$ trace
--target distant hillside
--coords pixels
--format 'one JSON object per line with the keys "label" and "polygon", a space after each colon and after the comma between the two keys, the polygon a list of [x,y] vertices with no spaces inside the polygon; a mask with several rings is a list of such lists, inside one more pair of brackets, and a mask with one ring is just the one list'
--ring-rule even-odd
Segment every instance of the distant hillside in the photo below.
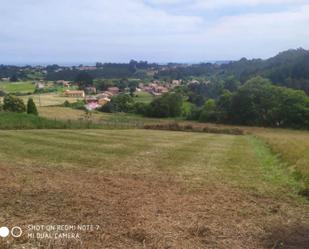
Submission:
{"label": "distant hillside", "polygon": [[309,95],[309,51],[300,48],[286,51],[280,53],[274,57],[264,60],[258,59],[248,60],[244,58],[236,62],[231,62],[231,63],[222,65],[221,68],[224,74],[233,74],[242,82],[244,82],[250,78],[254,76],[259,75],[270,79],[274,83],[278,85],[284,86],[296,89],[300,89],[304,90]]}
{"label": "distant hillside", "polygon": [[304,90],[309,95],[309,51],[299,48],[301,49],[293,49],[279,53],[279,54],[271,58],[265,60],[259,59],[255,59],[249,60],[245,58],[238,61],[220,64],[206,63],[197,64],[186,66],[181,66],[160,70],[155,76],[159,78],[166,78],[175,79],[179,78],[184,79],[191,77],[206,77],[210,79],[225,79],[229,76],[233,75],[242,83],[255,76],[259,75],[270,79],[275,84],[291,88]]}

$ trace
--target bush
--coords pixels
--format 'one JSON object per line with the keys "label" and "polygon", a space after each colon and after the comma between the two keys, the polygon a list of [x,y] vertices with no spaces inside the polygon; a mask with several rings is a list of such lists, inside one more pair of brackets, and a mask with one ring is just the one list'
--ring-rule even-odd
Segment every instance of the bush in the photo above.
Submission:
{"label": "bush", "polygon": [[17,112],[21,113],[26,111],[26,107],[22,99],[19,98],[15,96],[11,95],[8,95],[4,97],[3,103],[3,110],[6,111],[13,112]]}
{"label": "bush", "polygon": [[103,112],[109,112],[107,113],[118,112],[127,112],[131,111],[134,104],[134,100],[133,99],[130,95],[123,93],[113,97],[109,103],[105,105],[101,108],[99,110]]}
{"label": "bush", "polygon": [[32,98],[29,98],[27,104],[27,113],[29,114],[38,115],[38,112],[35,104]]}

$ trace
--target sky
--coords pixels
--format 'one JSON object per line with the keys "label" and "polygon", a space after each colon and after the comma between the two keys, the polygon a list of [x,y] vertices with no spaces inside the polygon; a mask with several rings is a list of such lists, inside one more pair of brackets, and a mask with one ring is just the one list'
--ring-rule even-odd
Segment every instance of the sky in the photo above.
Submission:
{"label": "sky", "polygon": [[127,62],[132,59],[163,63],[168,62],[199,62],[223,60],[236,60],[243,57],[250,58],[268,58],[284,50],[301,47],[309,50],[309,0],[1,0],[0,11],[0,64],[23,64],[56,63],[60,64],[106,62]]}

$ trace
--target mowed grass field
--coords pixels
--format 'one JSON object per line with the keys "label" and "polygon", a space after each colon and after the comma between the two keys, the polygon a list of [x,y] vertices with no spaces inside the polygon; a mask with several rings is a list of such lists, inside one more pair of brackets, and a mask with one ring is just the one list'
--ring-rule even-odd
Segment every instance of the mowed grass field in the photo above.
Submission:
{"label": "mowed grass field", "polygon": [[[134,129],[130,130],[42,130],[20,131],[0,131],[1,142],[0,147],[0,223],[10,226],[19,225],[26,229],[26,224],[93,224],[101,226],[97,232],[83,234],[82,241],[68,240],[42,240],[43,248],[190,248],[307,248],[309,229],[309,210],[308,201],[297,194],[298,183],[289,173],[282,161],[266,146],[265,142],[252,135],[241,136],[184,132],[158,131]],[[13,243],[28,246],[38,246],[40,242],[24,237],[19,240],[0,240],[0,248],[12,248]]]}

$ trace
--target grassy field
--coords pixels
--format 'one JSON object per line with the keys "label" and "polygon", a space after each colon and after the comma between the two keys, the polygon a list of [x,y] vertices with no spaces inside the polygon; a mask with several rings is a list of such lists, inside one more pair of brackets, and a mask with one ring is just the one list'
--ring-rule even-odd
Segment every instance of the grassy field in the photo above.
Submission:
{"label": "grassy field", "polygon": [[[47,248],[189,248],[304,248],[308,245],[309,217],[309,202],[297,195],[298,183],[287,171],[282,162],[269,148],[265,146],[265,142],[251,135],[242,136],[180,132],[141,130],[43,130],[21,131],[0,131],[0,201],[1,224],[24,226],[28,224],[96,224],[100,226],[99,231],[83,235],[82,241],[56,241],[46,240],[42,242]],[[0,239],[0,248],[10,248],[14,243],[37,247],[39,242],[25,238],[17,241],[11,240],[6,246]]]}
{"label": "grassy field", "polygon": [[[82,99],[78,98],[70,97],[66,97],[62,96],[61,92],[55,92],[53,93],[33,94],[23,96],[19,96],[19,98],[23,99],[24,102],[27,103],[28,98],[32,98],[37,106],[39,107],[50,106],[54,106],[61,105],[66,101],[72,103]],[[4,101],[3,100],[3,97],[0,97],[0,102]],[[0,91],[1,89],[1,82],[0,84]],[[58,88],[61,89],[63,88]]]}
{"label": "grassy field", "polygon": [[35,84],[34,84],[30,81],[24,81],[22,82],[13,82],[15,83],[9,82],[0,82],[0,90],[1,90],[8,93],[33,93],[35,89]]}

